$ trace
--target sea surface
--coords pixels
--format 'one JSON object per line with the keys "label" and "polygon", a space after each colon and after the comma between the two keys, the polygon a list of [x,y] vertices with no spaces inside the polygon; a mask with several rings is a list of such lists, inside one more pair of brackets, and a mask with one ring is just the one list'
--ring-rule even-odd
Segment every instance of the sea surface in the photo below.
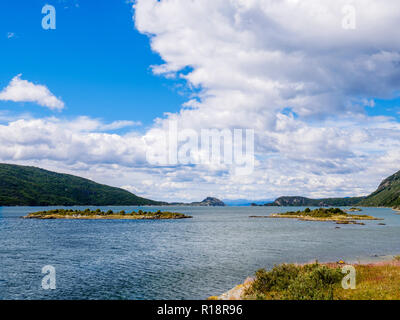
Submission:
{"label": "sea surface", "polygon": [[[308,222],[289,219],[251,219],[250,215],[266,215],[276,212],[284,212],[298,208],[254,207],[150,207],[144,210],[169,210],[192,215],[194,219],[148,221],[134,220],[46,220],[20,219],[26,214],[48,208],[12,207],[0,207],[0,299],[205,299],[212,295],[219,295],[242,282],[260,268],[270,268],[275,264],[286,262],[335,261],[341,259],[352,262],[380,259],[384,256],[400,254],[400,216],[390,209],[376,208],[365,208],[362,213],[384,218],[384,221],[367,221],[365,226],[357,225],[341,225],[339,230],[334,222]],[[44,290],[41,285],[43,277],[42,268],[49,265],[56,269],[56,290]],[[132,211],[139,207],[99,207],[105,209]]]}

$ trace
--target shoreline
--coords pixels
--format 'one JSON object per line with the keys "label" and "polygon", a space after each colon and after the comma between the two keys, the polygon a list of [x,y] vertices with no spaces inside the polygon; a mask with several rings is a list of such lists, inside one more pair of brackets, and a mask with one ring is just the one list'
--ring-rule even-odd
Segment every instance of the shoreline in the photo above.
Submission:
{"label": "shoreline", "polygon": [[[336,262],[317,262],[321,265],[332,266],[336,266],[338,267],[346,265],[350,265],[356,267],[364,267],[368,268],[379,267],[396,267],[400,268],[400,260],[396,259],[396,255],[385,255],[365,257],[356,259],[352,259],[342,263]],[[254,275],[246,278],[244,282],[225,292],[217,296],[211,296],[206,300],[238,300],[238,301],[246,299],[243,296],[244,292],[251,286],[255,279]],[[290,263],[299,266],[309,265],[314,263],[317,261],[311,261],[304,263]]]}

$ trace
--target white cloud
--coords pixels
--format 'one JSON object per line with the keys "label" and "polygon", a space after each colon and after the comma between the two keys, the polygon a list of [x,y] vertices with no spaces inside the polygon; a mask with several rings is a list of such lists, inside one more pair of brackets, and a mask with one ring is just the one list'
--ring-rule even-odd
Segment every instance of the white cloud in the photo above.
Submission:
{"label": "white cloud", "polygon": [[[344,0],[310,1],[232,0],[137,0],[134,5],[135,11],[134,18],[137,29],[150,37],[152,49],[162,57],[164,64],[152,67],[155,74],[185,78],[190,86],[200,89],[196,99],[188,102],[178,114],[168,114],[166,118],[178,120],[181,128],[253,128],[256,133],[258,167],[253,177],[239,182],[237,189],[224,177],[215,177],[215,184],[226,189],[226,194],[246,196],[260,194],[263,199],[268,194],[351,195],[371,192],[380,179],[399,167],[393,155],[399,144],[400,126],[394,119],[366,116],[364,107],[376,107],[375,99],[389,99],[399,96],[400,74],[400,39],[391,31],[400,28],[400,14],[398,1],[352,0],[357,16],[357,29],[349,31],[342,28],[343,6],[349,3]],[[159,118],[155,127],[166,130],[165,120]],[[384,167],[376,160],[385,157]],[[247,191],[256,185],[257,190]]]}
{"label": "white cloud", "polygon": [[128,127],[138,126],[142,125],[140,121],[136,121],[118,120],[120,121],[115,121],[109,124],[105,125],[102,126],[102,129],[105,130],[116,130]]}
{"label": "white cloud", "polygon": [[53,110],[60,110],[64,108],[64,102],[59,99],[52,94],[47,87],[43,85],[35,84],[26,80],[21,80],[21,73],[13,78],[7,87],[3,89],[0,93],[0,100],[6,101],[21,102],[31,102]]}
{"label": "white cloud", "polygon": [[[374,113],[379,111],[379,99],[397,97],[400,83],[400,38],[392,31],[400,29],[400,13],[398,0],[353,0],[357,15],[357,30],[342,29],[342,7],[349,1],[269,0],[135,0],[135,25],[139,31],[149,36],[152,48],[165,62],[152,68],[156,74],[186,79],[189,86],[198,89],[191,100],[184,105],[179,113],[168,114],[142,135],[133,131],[125,134],[107,132],[134,124],[125,121],[106,124],[99,120],[83,117],[67,121],[55,118],[41,119],[10,120],[6,125],[0,125],[0,157],[2,161],[40,165],[50,169],[86,176],[101,182],[124,187],[141,195],[160,200],[199,200],[208,195],[224,198],[266,199],[284,195],[301,195],[317,197],[362,195],[373,191],[381,179],[399,170],[400,124],[393,117],[367,116],[364,110],[374,107]],[[151,147],[157,150],[161,130],[167,130],[168,119],[176,119],[181,129],[220,129],[247,128],[255,130],[257,159],[254,174],[242,177],[231,175],[228,166],[186,166],[164,167],[151,166],[145,159],[149,139],[155,141]]]}
{"label": "white cloud", "polygon": [[22,120],[11,121],[6,125],[0,125],[0,157],[3,161],[18,160],[52,160],[72,164],[81,163],[92,164],[96,163],[117,164],[128,166],[137,166],[145,161],[145,152],[143,140],[140,136],[131,133],[124,135],[111,134],[104,132],[108,125],[97,120],[86,117],[81,117],[68,121],[55,118]]}
{"label": "white cloud", "polygon": [[[255,118],[257,114],[269,120],[278,111],[288,106],[301,116],[324,116],[339,112],[357,112],[358,97],[390,97],[397,93],[399,82],[400,42],[394,34],[389,32],[398,28],[400,16],[397,1],[359,0],[351,1],[356,8],[359,28],[350,32],[340,27],[343,16],[341,9],[348,1],[329,0],[321,2],[313,1],[302,1],[244,0],[240,1],[220,0],[196,0],[192,1],[176,0],[137,0],[135,7],[135,23],[139,31],[150,35],[153,50],[160,54],[166,64],[152,67],[156,74],[178,73],[192,85],[202,88],[201,101],[195,105],[202,111],[186,112],[182,116],[186,122],[188,117],[196,118],[198,122],[208,122],[206,115],[213,111],[214,122],[223,126],[236,122],[233,116],[227,118],[225,113],[228,109],[240,119]],[[191,66],[192,71],[182,71]]]}

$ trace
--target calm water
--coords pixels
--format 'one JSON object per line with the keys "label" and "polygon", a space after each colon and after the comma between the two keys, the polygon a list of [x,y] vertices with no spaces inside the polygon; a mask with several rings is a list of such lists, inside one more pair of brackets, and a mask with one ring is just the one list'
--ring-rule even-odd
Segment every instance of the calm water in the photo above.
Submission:
{"label": "calm water", "polygon": [[[344,225],[338,230],[333,222],[303,222],[287,219],[250,219],[248,215],[266,215],[273,212],[289,211],[288,208],[238,207],[210,208],[192,207],[167,208],[171,211],[176,211],[193,215],[193,219],[156,221],[112,220],[25,220],[19,217],[42,208],[19,207],[15,208],[0,208],[0,299],[204,299],[212,295],[220,294],[238,284],[261,267],[271,267],[275,264],[285,262],[306,262],[316,259],[323,261],[335,261],[339,259],[362,260],[380,256],[400,253],[400,215],[389,209],[364,209],[364,213],[384,218],[386,220],[366,222],[366,226]],[[57,289],[48,291],[41,289],[42,269],[46,264],[56,267]],[[133,210],[137,207],[106,207],[115,210]],[[379,226],[378,222],[385,222],[386,226]]]}

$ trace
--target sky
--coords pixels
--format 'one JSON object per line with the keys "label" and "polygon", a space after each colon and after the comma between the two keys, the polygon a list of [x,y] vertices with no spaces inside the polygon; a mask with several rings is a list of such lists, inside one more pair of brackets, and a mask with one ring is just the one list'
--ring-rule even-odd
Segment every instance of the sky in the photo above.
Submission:
{"label": "sky", "polygon": [[[317,1],[295,0],[135,0],[94,1],[72,0],[2,0],[0,7],[0,162],[39,166],[46,169],[78,175],[103,183],[124,188],[140,196],[163,201],[198,201],[210,195],[223,199],[272,199],[286,194],[312,197],[359,196],[373,192],[382,179],[400,170],[400,39],[397,34],[400,27],[400,4],[395,0],[333,0]],[[181,134],[185,130],[252,130],[254,134],[254,169],[246,174],[237,174],[230,163],[155,163],[146,156],[164,149],[163,139],[172,121],[177,122]],[[47,4],[55,8],[55,29],[43,29],[42,20],[47,14],[41,10]]]}

